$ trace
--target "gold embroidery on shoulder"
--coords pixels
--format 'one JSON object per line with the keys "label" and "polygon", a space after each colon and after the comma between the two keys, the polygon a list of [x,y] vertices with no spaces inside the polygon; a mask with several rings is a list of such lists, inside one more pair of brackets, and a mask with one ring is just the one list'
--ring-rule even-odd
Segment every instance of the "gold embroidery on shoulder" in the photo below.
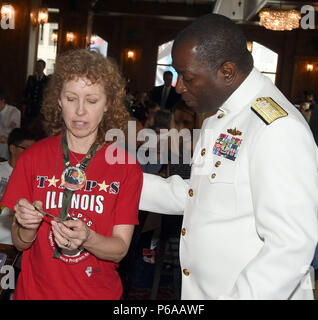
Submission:
{"label": "gold embroidery on shoulder", "polygon": [[282,117],[286,117],[288,114],[285,110],[276,103],[272,98],[268,97],[263,97],[261,98],[257,98],[255,102],[253,104],[251,108],[267,125]]}

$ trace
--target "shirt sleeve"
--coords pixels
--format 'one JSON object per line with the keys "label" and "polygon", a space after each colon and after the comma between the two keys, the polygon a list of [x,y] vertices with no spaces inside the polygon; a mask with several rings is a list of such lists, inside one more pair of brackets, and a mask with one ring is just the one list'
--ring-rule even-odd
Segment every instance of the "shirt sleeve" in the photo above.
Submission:
{"label": "shirt sleeve", "polygon": [[152,174],[144,174],[144,179],[140,203],[140,210],[166,214],[179,215],[183,215],[186,203],[189,184],[188,180],[183,180],[180,176],[176,175],[170,177],[166,179]]}
{"label": "shirt sleeve", "polygon": [[15,128],[20,128],[21,124],[21,111],[16,108],[14,108],[12,112],[12,115],[10,121],[8,125],[10,126],[10,130],[14,129]]}
{"label": "shirt sleeve", "polygon": [[19,199],[24,198],[33,203],[32,194],[33,194],[32,187],[32,166],[31,168],[32,160],[30,150],[25,150],[20,156],[13,170],[9,180],[4,194],[1,200],[1,206],[7,207],[11,210],[13,210],[16,203]]}
{"label": "shirt sleeve", "polygon": [[10,106],[8,117],[5,124],[2,129],[2,135],[5,135],[3,136],[8,137],[11,131],[15,128],[19,128],[21,123],[21,112],[16,107]]}
{"label": "shirt sleeve", "polygon": [[117,201],[116,214],[114,220],[114,225],[128,224],[133,225],[138,225],[138,210],[143,178],[141,169],[138,164],[134,165],[129,164],[131,165],[127,165],[127,174],[125,180],[121,183],[118,197]]}
{"label": "shirt sleeve", "polygon": [[258,235],[264,242],[263,246],[259,253],[245,268],[240,274],[229,297],[219,297],[231,299],[289,299],[298,287],[302,290],[311,290],[307,292],[312,295],[312,290],[302,286],[302,282],[308,274],[309,267],[313,258],[318,236],[317,212],[318,208],[317,200],[318,190],[317,159],[317,150],[309,130],[307,130],[301,122],[290,119],[283,121],[278,120],[264,129],[255,141],[250,160],[250,170],[249,174],[255,217],[255,224]]}

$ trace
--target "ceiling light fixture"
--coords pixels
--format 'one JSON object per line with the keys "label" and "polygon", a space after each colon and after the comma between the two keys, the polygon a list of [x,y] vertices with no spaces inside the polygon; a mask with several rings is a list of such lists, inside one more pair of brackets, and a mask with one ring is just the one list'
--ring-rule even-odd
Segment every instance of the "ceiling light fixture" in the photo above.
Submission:
{"label": "ceiling light fixture", "polygon": [[295,10],[271,9],[273,8],[263,8],[259,13],[260,21],[260,25],[265,27],[267,29],[277,31],[283,31],[287,30],[289,31],[294,29],[299,28],[299,20],[301,19],[301,15],[299,11]]}

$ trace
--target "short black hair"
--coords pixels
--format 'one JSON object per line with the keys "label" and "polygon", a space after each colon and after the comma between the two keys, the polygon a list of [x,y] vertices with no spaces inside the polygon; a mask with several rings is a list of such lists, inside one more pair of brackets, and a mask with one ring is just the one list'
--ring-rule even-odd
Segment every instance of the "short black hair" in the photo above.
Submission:
{"label": "short black hair", "polygon": [[37,60],[37,63],[39,63],[39,62],[43,64],[44,68],[46,67],[46,62],[42,59],[41,59]]}
{"label": "short black hair", "polygon": [[210,13],[199,18],[182,31],[178,35],[173,44],[173,50],[181,41],[188,40],[196,41],[197,45],[197,51],[196,56],[200,61],[205,62],[211,70],[217,70],[226,62],[232,62],[236,64],[239,70],[245,74],[249,73],[253,67],[253,58],[247,47],[247,41],[243,32],[232,20],[222,15]]}
{"label": "short black hair", "polygon": [[31,133],[24,129],[19,128],[15,128],[10,132],[7,142],[9,148],[11,144],[17,146],[26,140],[36,140],[34,136]]}
{"label": "short black hair", "polygon": [[169,75],[173,76],[173,73],[170,71],[168,70],[163,73],[163,78],[164,76],[169,74]]}

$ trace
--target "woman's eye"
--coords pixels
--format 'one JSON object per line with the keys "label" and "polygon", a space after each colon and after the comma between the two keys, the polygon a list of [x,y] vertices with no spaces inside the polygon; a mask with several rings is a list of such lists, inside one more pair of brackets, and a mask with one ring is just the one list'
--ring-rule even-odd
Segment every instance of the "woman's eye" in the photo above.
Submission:
{"label": "woman's eye", "polygon": [[66,97],[67,101],[71,102],[76,100],[74,99],[76,98],[71,97]]}
{"label": "woman's eye", "polygon": [[190,78],[183,78],[184,81],[188,83],[192,81],[194,79]]}
{"label": "woman's eye", "polygon": [[96,100],[89,100],[87,101],[91,104],[94,104],[98,101]]}

